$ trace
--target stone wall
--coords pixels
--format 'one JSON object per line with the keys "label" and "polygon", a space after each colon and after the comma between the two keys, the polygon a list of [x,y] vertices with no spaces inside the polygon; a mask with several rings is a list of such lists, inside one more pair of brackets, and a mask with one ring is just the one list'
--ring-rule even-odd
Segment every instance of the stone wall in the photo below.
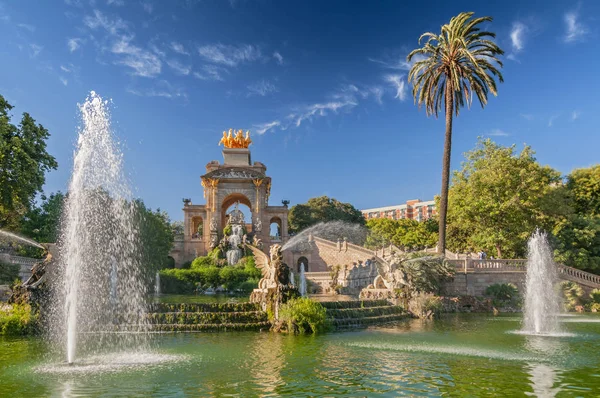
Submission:
{"label": "stone wall", "polygon": [[526,271],[506,271],[502,272],[486,271],[478,271],[467,273],[456,273],[453,281],[447,282],[443,285],[443,290],[445,294],[452,295],[461,295],[482,296],[488,286],[501,283],[511,283],[517,286],[520,293],[524,292],[526,275]]}

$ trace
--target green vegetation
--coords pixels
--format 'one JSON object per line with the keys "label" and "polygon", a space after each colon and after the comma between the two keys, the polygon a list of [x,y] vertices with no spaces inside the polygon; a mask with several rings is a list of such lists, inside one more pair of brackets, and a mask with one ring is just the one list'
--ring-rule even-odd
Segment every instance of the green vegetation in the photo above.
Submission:
{"label": "green vegetation", "polygon": [[518,288],[514,284],[510,283],[499,283],[488,286],[485,291],[485,295],[491,297],[496,300],[501,301],[512,301],[518,298]]}
{"label": "green vegetation", "polygon": [[38,242],[47,243],[53,243],[57,241],[60,225],[60,221],[65,195],[59,191],[50,195],[49,197],[42,195],[41,200],[41,204],[27,212],[21,223],[20,232]]}
{"label": "green vegetation", "polygon": [[18,280],[19,274],[20,266],[15,264],[8,264],[0,263],[0,284],[12,284],[17,278]]}
{"label": "green vegetation", "polygon": [[288,216],[288,223],[290,232],[298,232],[308,227],[316,224],[320,222],[339,221],[345,221],[351,223],[365,224],[365,220],[361,212],[349,203],[344,203],[332,198],[324,196],[309,199],[307,203],[303,204],[299,204],[291,207]]}
{"label": "green vegetation", "polygon": [[406,219],[394,220],[383,218],[369,220],[366,225],[369,229],[369,233],[366,243],[366,247],[377,248],[392,244],[405,251],[421,250],[427,248],[435,247],[438,239],[438,224],[437,220],[431,219],[421,222],[416,220]]}
{"label": "green vegetation", "polygon": [[515,153],[515,145],[503,147],[488,139],[484,140],[480,139],[473,150],[465,154],[466,159],[460,171],[455,172],[452,186],[449,193],[448,232],[448,245],[450,250],[464,252],[483,249],[499,258],[523,258],[526,254],[526,241],[537,226],[551,231],[553,220],[569,212],[565,194],[560,184],[561,174],[547,166],[542,166],[536,161],[533,150],[527,146],[518,154]]}
{"label": "green vegetation", "polygon": [[173,231],[169,217],[167,213],[158,209],[154,211],[146,206],[140,198],[133,202],[134,208],[135,220],[138,225],[141,254],[146,276],[149,280],[153,280],[154,275],[158,270],[172,266],[172,262],[169,257],[169,253],[173,245],[174,238]]}
{"label": "green vegetation", "polygon": [[31,305],[25,304],[14,304],[12,305],[0,304],[0,335],[8,335],[13,336],[31,334],[37,332],[37,325],[38,315],[32,311]]}
{"label": "green vegetation", "polygon": [[242,258],[238,264],[234,266],[223,265],[210,256],[197,257],[191,264],[190,269],[164,269],[160,271],[161,281],[161,292],[169,294],[183,294],[192,293],[199,289],[215,288],[221,286],[230,291],[238,291],[249,292],[256,288],[262,272],[256,266],[253,257],[249,256]]}
{"label": "green vegetation", "polygon": [[326,310],[319,302],[315,302],[308,298],[295,298],[282,305],[279,311],[279,317],[282,322],[287,325],[288,332],[297,334],[322,333],[328,331],[330,326],[326,316]]}
{"label": "green vegetation", "polygon": [[498,69],[503,63],[497,58],[504,53],[493,41],[496,34],[480,29],[481,24],[492,21],[491,17],[472,18],[473,12],[463,12],[450,20],[449,24],[443,25],[440,34],[424,33],[419,39],[419,45],[425,39],[423,47],[413,50],[407,57],[407,62],[416,61],[409,72],[408,79],[413,85],[413,97],[420,106],[425,105],[427,115],[438,115],[444,107],[446,122],[445,138],[443,159],[441,195],[438,206],[440,223],[438,249],[440,253],[445,253],[446,245],[446,223],[448,203],[453,115],[459,116],[460,107],[470,106],[474,97],[477,97],[482,107],[486,106],[488,93],[497,94],[495,76],[500,82],[504,81],[502,75]]}
{"label": "green vegetation", "polygon": [[569,281],[563,281],[559,285],[563,295],[564,299],[564,306],[567,311],[574,311],[578,306],[582,306],[586,304],[586,300],[584,296],[584,292],[582,288],[577,284],[573,282]]}
{"label": "green vegetation", "polygon": [[49,171],[57,168],[57,161],[46,150],[46,141],[50,135],[47,129],[37,123],[27,112],[23,113],[19,126],[12,124],[10,111],[14,108],[0,94],[0,229],[18,230],[23,216],[32,209],[36,195],[41,192],[45,181],[45,175]]}

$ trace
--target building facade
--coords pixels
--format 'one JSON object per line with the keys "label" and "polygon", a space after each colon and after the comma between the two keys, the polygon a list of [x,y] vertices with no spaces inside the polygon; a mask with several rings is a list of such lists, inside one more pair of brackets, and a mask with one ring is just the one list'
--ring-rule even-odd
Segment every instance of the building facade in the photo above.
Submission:
{"label": "building facade", "polygon": [[437,211],[435,207],[435,201],[421,201],[419,198],[414,200],[410,200],[403,204],[391,206],[376,208],[361,210],[362,213],[366,220],[381,218],[386,218],[394,220],[407,219],[420,221],[424,221],[436,215]]}
{"label": "building facade", "polygon": [[[223,150],[223,164],[213,160],[206,165],[206,173],[200,177],[206,204],[193,204],[190,199],[184,199],[184,235],[176,237],[171,255],[178,266],[199,256],[203,256],[218,245],[223,236],[223,229],[227,224],[228,210],[233,204],[245,204],[250,210],[252,220],[245,220],[247,232],[261,240],[263,244],[263,250],[268,254],[270,245],[275,243],[284,244],[288,238],[288,209],[287,205],[281,206],[269,206],[269,199],[271,187],[271,178],[266,175],[266,166],[259,162],[252,163],[248,142],[242,143],[236,147],[229,144]],[[277,224],[278,233],[271,237],[270,230],[271,224]]]}

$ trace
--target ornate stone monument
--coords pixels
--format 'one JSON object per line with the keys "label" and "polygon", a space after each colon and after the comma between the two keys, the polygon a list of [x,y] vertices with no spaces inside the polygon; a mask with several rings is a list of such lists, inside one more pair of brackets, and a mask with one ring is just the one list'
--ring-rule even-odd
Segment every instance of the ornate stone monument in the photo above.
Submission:
{"label": "ornate stone monument", "polygon": [[[172,255],[177,265],[193,260],[196,252],[200,255],[205,255],[219,244],[222,232],[227,223],[228,216],[226,212],[232,204],[239,203],[249,207],[252,220],[244,224],[245,232],[262,243],[262,249],[268,253],[271,245],[275,243],[283,244],[288,240],[287,206],[270,206],[268,202],[271,188],[271,178],[266,175],[266,166],[259,162],[251,163],[251,153],[249,147],[252,142],[248,131],[244,134],[242,130],[235,131],[224,132],[219,144],[223,144],[223,163],[213,160],[206,165],[206,173],[200,177],[206,204],[198,205],[192,204],[191,198],[184,201],[184,238],[176,241]],[[281,236],[272,240],[268,228],[275,221],[281,231]]]}

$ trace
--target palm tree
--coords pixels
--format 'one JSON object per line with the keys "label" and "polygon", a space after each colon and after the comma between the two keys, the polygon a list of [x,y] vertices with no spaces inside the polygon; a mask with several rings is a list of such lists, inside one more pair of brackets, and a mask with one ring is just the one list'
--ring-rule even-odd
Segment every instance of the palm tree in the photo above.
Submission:
{"label": "palm tree", "polygon": [[413,84],[413,95],[420,108],[424,103],[427,115],[437,115],[445,104],[446,125],[442,172],[442,182],[439,212],[439,230],[438,253],[444,254],[446,246],[446,221],[450,172],[452,130],[453,114],[458,116],[460,108],[466,104],[470,107],[475,94],[483,108],[487,104],[488,91],[497,96],[495,77],[502,83],[504,78],[498,69],[502,64],[496,56],[505,53],[491,39],[495,38],[495,33],[480,30],[478,25],[484,22],[492,21],[492,17],[483,17],[471,19],[473,12],[464,12],[451,19],[449,24],[443,25],[439,35],[428,32],[420,36],[419,43],[426,38],[424,46],[413,50],[407,57],[407,61],[416,60],[409,73],[408,81]]}

